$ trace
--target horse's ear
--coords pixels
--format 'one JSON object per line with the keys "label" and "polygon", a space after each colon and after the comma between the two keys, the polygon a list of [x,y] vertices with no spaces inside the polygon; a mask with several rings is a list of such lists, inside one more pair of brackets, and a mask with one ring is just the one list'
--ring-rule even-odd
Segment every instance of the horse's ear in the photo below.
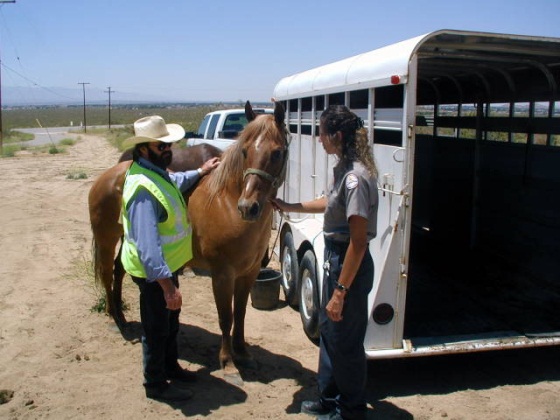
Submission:
{"label": "horse's ear", "polygon": [[245,115],[248,121],[249,122],[253,121],[256,117],[256,115],[252,108],[252,107],[249,101],[247,99],[245,106]]}
{"label": "horse's ear", "polygon": [[283,126],[285,122],[285,110],[281,102],[274,101],[274,105],[275,103],[274,113],[276,124],[280,126]]}

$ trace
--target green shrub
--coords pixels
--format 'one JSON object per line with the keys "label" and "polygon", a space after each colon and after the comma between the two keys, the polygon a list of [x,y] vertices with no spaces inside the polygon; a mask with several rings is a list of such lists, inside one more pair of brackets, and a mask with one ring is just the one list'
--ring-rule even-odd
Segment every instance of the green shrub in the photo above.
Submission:
{"label": "green shrub", "polygon": [[117,149],[122,150],[122,142],[126,139],[134,135],[133,126],[126,126],[121,128],[113,128],[110,130],[105,132],[105,136],[109,143],[116,147]]}
{"label": "green shrub", "polygon": [[1,156],[4,157],[14,157],[16,152],[22,149],[18,146],[14,145],[8,146],[4,145],[2,148],[2,151]]}
{"label": "green shrub", "polygon": [[3,133],[3,137],[2,140],[4,145],[9,144],[18,143],[33,140],[34,138],[34,134],[20,132],[18,131],[10,130]]}
{"label": "green shrub", "polygon": [[76,172],[67,174],[66,179],[76,180],[79,179],[87,179],[88,177],[86,173],[82,171],[78,172]]}
{"label": "green shrub", "polygon": [[106,301],[105,296],[98,296],[97,301],[91,308],[91,312],[100,313],[104,313],[106,310]]}
{"label": "green shrub", "polygon": [[64,138],[58,143],[62,145],[70,146],[74,145],[76,142],[76,141],[70,138]]}
{"label": "green shrub", "polygon": [[[107,304],[106,303],[106,299],[104,295],[97,295],[97,300],[91,308],[90,310],[91,312],[100,313],[105,313]],[[127,311],[129,310],[129,306],[123,299],[122,304],[122,309],[123,311]]]}

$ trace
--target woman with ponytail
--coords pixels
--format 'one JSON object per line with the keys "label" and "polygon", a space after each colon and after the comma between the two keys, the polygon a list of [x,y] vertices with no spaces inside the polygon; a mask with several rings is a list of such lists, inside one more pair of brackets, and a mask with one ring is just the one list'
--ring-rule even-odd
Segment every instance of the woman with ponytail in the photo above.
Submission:
{"label": "woman with ponytail", "polygon": [[273,199],[273,206],[285,212],[318,213],[324,212],[324,230],[325,250],[322,301],[319,321],[320,329],[320,348],[318,376],[319,400],[302,402],[302,412],[331,419],[365,419],[367,409],[365,395],[367,368],[363,344],[368,320],[367,306],[369,293],[373,284],[374,265],[369,250],[369,241],[376,236],[378,203],[377,172],[367,134],[362,120],[345,106],[338,105],[327,108],[320,117],[319,138],[327,154],[337,155],[338,161],[333,170],[333,179],[327,196],[303,203],[287,203],[280,199]]}

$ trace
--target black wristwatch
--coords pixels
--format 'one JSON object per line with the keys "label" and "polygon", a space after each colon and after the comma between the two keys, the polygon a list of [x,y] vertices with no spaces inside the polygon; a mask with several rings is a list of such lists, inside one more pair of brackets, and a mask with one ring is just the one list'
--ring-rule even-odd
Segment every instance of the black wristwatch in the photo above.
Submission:
{"label": "black wristwatch", "polygon": [[336,282],[335,285],[336,289],[347,292],[349,290],[348,287],[347,287],[343,285],[338,282]]}

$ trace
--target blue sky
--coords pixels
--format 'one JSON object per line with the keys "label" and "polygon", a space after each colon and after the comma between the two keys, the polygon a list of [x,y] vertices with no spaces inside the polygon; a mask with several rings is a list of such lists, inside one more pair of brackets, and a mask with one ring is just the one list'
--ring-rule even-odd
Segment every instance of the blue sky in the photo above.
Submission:
{"label": "blue sky", "polygon": [[85,92],[104,91],[111,86],[113,101],[133,95],[148,98],[190,101],[268,101],[276,83],[285,76],[439,29],[456,29],[560,37],[560,0],[554,0],[405,0],[381,2],[376,0],[315,1],[219,0],[134,0],[16,0],[16,3],[0,4],[0,51],[2,62],[2,86],[40,87],[44,91],[66,88],[70,95],[82,100],[82,87],[78,82],[88,82]]}

